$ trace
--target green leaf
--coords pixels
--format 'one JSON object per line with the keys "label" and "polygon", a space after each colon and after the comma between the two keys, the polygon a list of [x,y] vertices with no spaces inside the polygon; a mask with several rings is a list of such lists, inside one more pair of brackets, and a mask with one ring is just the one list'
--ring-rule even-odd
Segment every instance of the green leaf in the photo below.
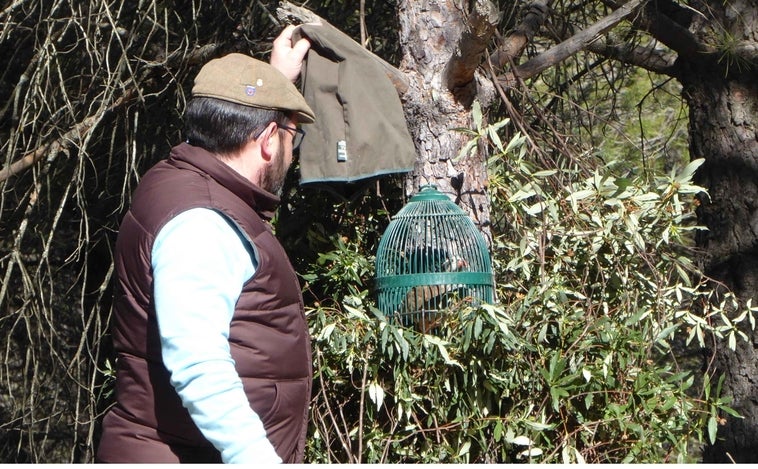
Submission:
{"label": "green leaf", "polygon": [[530,458],[539,456],[543,454],[543,450],[539,448],[530,448],[528,449],[523,451],[517,454],[517,458],[521,459],[524,458],[528,457]]}
{"label": "green leaf", "polygon": [[728,335],[728,348],[733,351],[736,350],[736,339],[734,331],[731,331]]}
{"label": "green leaf", "polygon": [[536,195],[538,193],[533,189],[531,184],[522,187],[512,195],[508,200],[508,202],[513,203],[523,200]]}
{"label": "green leaf", "polygon": [[530,206],[525,209],[525,212],[532,216],[539,214],[543,211],[545,207],[545,203],[541,201]]}
{"label": "green leaf", "polygon": [[591,197],[597,194],[597,190],[588,189],[580,190],[572,193],[567,196],[566,199],[571,201],[572,203],[581,200]]}
{"label": "green leaf", "polygon": [[330,323],[323,328],[319,334],[317,340],[321,341],[328,340],[334,330],[336,326],[336,324],[334,323]]}
{"label": "green leaf", "polygon": [[538,431],[551,430],[556,427],[555,426],[555,425],[546,424],[538,422],[530,421],[524,421],[523,423],[528,426]]}
{"label": "green leaf", "polygon": [[725,412],[730,415],[737,418],[745,418],[734,409],[725,405],[719,405],[718,407],[721,411]]}
{"label": "green leaf", "polygon": [[493,433],[494,440],[499,443],[502,439],[503,433],[503,427],[502,420],[498,420],[495,426]]}
{"label": "green leaf", "polygon": [[495,145],[497,149],[501,152],[503,151],[503,145],[501,140],[497,132],[497,129],[493,126],[488,126],[487,131],[488,136],[490,139]]}
{"label": "green leaf", "polygon": [[483,328],[483,322],[481,318],[482,317],[477,316],[474,321],[473,337],[478,340],[481,336],[481,335]]}
{"label": "green leaf", "polygon": [[715,416],[710,416],[708,422],[708,426],[707,424],[708,430],[709,441],[712,445],[716,443],[717,429],[717,421]]}
{"label": "green leaf", "polygon": [[370,399],[374,402],[377,407],[377,411],[380,410],[384,401],[384,397],[385,393],[383,387],[376,381],[374,381],[368,385],[368,392]]}
{"label": "green leaf", "polygon": [[477,130],[481,133],[482,126],[483,120],[483,116],[482,112],[481,105],[478,100],[474,100],[472,104],[472,117]]}
{"label": "green leaf", "polygon": [[560,408],[561,399],[569,395],[568,391],[562,388],[558,387],[550,387],[550,394],[552,399],[553,409],[558,412]]}
{"label": "green leaf", "polygon": [[661,331],[656,335],[655,340],[657,342],[666,342],[670,338],[671,338],[673,333],[680,327],[679,324],[672,324]]}
{"label": "green leaf", "polygon": [[474,137],[465,143],[462,147],[459,153],[453,160],[454,162],[458,162],[458,161],[472,153],[476,146],[478,142],[478,137]]}
{"label": "green leaf", "polygon": [[466,455],[469,451],[471,446],[471,442],[470,441],[466,441],[461,447],[457,455],[459,457]]}
{"label": "green leaf", "polygon": [[522,146],[526,139],[520,132],[517,132],[509,142],[505,149],[504,153],[508,154],[512,152],[514,149]]}
{"label": "green leaf", "polygon": [[675,177],[675,182],[682,183],[691,180],[694,175],[696,171],[706,160],[702,158],[698,158],[689,162],[685,168]]}
{"label": "green leaf", "polygon": [[591,409],[594,399],[594,393],[590,392],[585,395],[584,401],[586,410],[587,409]]}
{"label": "green leaf", "polygon": [[529,446],[533,444],[533,442],[528,436],[522,435],[509,440],[509,443],[522,446]]}

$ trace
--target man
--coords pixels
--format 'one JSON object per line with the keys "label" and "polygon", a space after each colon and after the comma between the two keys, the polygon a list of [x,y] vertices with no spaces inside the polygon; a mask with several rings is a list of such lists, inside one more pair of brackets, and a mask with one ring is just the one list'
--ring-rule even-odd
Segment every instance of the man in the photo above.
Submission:
{"label": "man", "polygon": [[310,43],[303,39],[291,45],[292,25],[274,41],[270,65],[238,53],[210,61],[198,73],[185,114],[186,142],[173,148],[168,159],[157,163],[142,179],[118,233],[115,262],[118,279],[114,304],[114,342],[117,353],[116,403],[105,416],[97,457],[98,462],[195,462],[258,463],[302,462],[312,375],[310,345],[298,279],[268,223],[279,202],[278,194],[302,133],[297,125],[314,122],[314,114],[294,85]]}

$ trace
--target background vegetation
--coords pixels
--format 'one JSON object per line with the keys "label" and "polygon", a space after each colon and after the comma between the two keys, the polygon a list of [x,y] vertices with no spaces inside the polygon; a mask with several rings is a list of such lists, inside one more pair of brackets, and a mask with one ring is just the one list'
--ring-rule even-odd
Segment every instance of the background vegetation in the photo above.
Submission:
{"label": "background vegetation", "polygon": [[529,159],[521,136],[493,153],[490,184],[495,212],[503,215],[497,231],[494,253],[500,305],[453,307],[438,333],[429,335],[388,322],[373,306],[368,279],[372,264],[365,238],[334,235],[334,248],[306,271],[309,278],[340,302],[315,303],[309,310],[318,382],[313,403],[313,426],[308,455],[312,462],[588,462],[593,463],[698,462],[700,443],[714,437],[720,411],[735,414],[702,363],[707,340],[714,337],[733,344],[746,337],[737,329],[741,320],[754,325],[753,310],[746,311],[734,322],[724,314],[738,305],[728,294],[717,303],[686,257],[689,233],[694,229],[693,194],[702,190],[690,182],[698,162],[654,178],[614,176],[613,161],[588,175],[574,165],[537,166]]}
{"label": "background vegetation", "polygon": [[[454,309],[436,337],[388,323],[373,307],[373,254],[391,215],[404,204],[400,176],[326,188],[298,187],[296,169],[291,176],[275,226],[302,278],[313,342],[316,376],[307,457],[310,462],[696,462],[699,442],[714,437],[720,411],[731,412],[709,367],[711,340],[723,340],[733,346],[741,337],[739,322],[724,315],[739,308],[729,295],[716,296],[687,258],[695,225],[692,173],[679,121],[684,113],[674,83],[604,62],[587,53],[534,80],[529,94],[511,96],[510,109],[493,109],[469,129],[490,151],[488,187],[492,204],[492,248],[499,304]],[[275,14],[276,2],[17,0],[0,6],[0,148],[3,160],[0,183],[0,458],[4,462],[91,462],[103,411],[112,403],[112,354],[109,335],[112,253],[117,227],[140,176],[181,139],[180,118],[195,71],[209,58],[235,49],[265,59],[271,41],[281,28]],[[393,64],[399,56],[394,2],[321,1],[309,7]],[[513,24],[522,12],[513,9],[501,21]],[[641,102],[657,102],[655,113],[643,113]],[[750,309],[735,317],[753,327]]]}

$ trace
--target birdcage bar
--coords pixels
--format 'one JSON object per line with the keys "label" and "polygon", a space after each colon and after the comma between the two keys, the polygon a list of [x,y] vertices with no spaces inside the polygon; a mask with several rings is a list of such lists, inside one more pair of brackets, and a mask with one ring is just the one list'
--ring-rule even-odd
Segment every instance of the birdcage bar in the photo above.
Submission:
{"label": "birdcage bar", "polygon": [[469,299],[470,303],[489,302],[494,301],[494,281],[489,254],[483,238],[469,217],[445,195],[437,191],[434,186],[425,186],[393,218],[380,242],[376,260],[376,282],[379,308],[387,317],[398,318],[406,325],[419,321],[432,323],[437,312],[448,306],[449,302],[457,297]]}

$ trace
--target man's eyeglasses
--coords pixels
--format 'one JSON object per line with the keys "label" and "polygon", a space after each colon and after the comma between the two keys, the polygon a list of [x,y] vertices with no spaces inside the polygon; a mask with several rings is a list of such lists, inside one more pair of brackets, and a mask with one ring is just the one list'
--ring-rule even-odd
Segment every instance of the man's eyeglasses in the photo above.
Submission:
{"label": "man's eyeglasses", "polygon": [[279,128],[287,130],[294,131],[295,132],[292,145],[292,150],[294,151],[298,149],[302,142],[305,135],[305,131],[299,128],[292,127],[281,125],[279,125]]}

